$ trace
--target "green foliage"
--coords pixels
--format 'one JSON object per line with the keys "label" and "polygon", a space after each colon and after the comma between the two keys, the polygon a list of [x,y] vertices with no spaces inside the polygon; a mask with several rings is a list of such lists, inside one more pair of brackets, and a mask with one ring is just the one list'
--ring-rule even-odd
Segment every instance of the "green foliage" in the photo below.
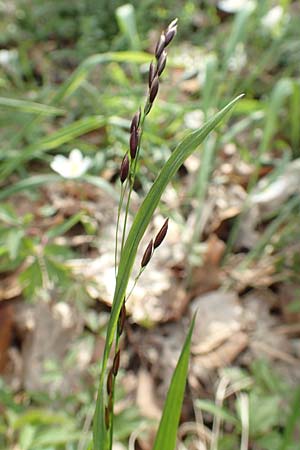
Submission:
{"label": "green foliage", "polygon": [[172,378],[165,403],[164,408],[155,440],[153,450],[158,450],[162,449],[169,450],[174,450],[176,445],[177,433],[184,393],[187,376],[190,353],[191,340],[195,321],[195,317],[194,317],[185,341],[181,354],[174,372]]}
{"label": "green foliage", "polygon": [[[171,18],[178,16],[180,20],[179,40],[195,44],[197,57],[189,56],[190,48],[178,46],[170,52],[169,67],[175,67],[177,75],[166,97],[151,113],[151,119],[146,127],[136,184],[140,193],[148,192],[157,173],[165,164],[168,169],[157,181],[135,222],[121,266],[112,318],[109,324],[104,367],[104,373],[125,289],[138,244],[156,206],[165,185],[184,160],[189,152],[205,135],[197,132],[185,142],[189,146],[173,151],[185,131],[184,121],[187,113],[200,108],[209,124],[215,124],[213,117],[236,93],[245,92],[246,96],[240,100],[230,118],[230,127],[222,126],[203,143],[202,163],[188,201],[196,205],[196,223],[188,252],[191,266],[199,261],[197,250],[202,231],[203,204],[219,153],[227,144],[234,143],[244,160],[255,165],[258,172],[249,185],[249,190],[255,183],[260,170],[265,164],[274,166],[278,178],[288,160],[299,157],[300,148],[299,20],[293,9],[295,2],[281,2],[287,14],[279,25],[270,30],[263,27],[261,21],[271,5],[268,1],[258,1],[255,8],[243,8],[241,13],[222,15],[213,2],[184,1],[157,0],[132,1],[133,9],[117,9],[125,3],[120,0],[92,0],[65,2],[49,0],[14,0],[12,8],[3,9],[0,44],[8,53],[9,63],[0,63],[1,186],[0,203],[0,272],[4,275],[18,270],[24,297],[34,299],[39,290],[55,284],[66,298],[72,298],[77,286],[67,263],[74,253],[67,244],[62,245],[59,237],[68,235],[76,225],[82,226],[87,234],[95,233],[92,218],[81,210],[44,232],[45,236],[32,234],[36,218],[34,213],[19,214],[16,205],[24,196],[34,202],[45,185],[50,186],[61,181],[61,177],[49,172],[49,162],[55,152],[66,154],[76,146],[94,159],[90,174],[85,174],[79,182],[86,182],[102,190],[111,198],[118,198],[117,188],[100,176],[104,171],[116,175],[121,157],[128,146],[129,111],[135,111],[144,92],[145,78],[144,65],[152,59],[146,51],[153,46],[152,32],[158,33]],[[59,413],[51,410],[52,398],[40,403],[38,396],[33,394],[21,402],[1,384],[0,399],[6,410],[0,417],[0,448],[6,449],[18,445],[22,450],[77,449],[84,420],[75,421],[75,412],[79,411],[82,419],[93,400],[91,395],[82,403],[79,395],[73,400],[61,400]],[[250,438],[258,450],[297,450],[294,434],[299,418],[299,392],[283,385],[266,366],[257,364],[252,370],[252,385],[243,392],[247,396],[250,414]],[[278,256],[277,271],[288,268],[291,280],[298,280],[300,261],[295,242],[299,240],[299,200],[295,195],[270,216],[258,243],[245,257],[239,267],[242,271],[263,257],[270,241]],[[219,440],[219,450],[239,448],[242,431],[241,398],[220,407],[203,399],[197,405],[226,424]],[[135,408],[115,418],[115,437],[126,444],[128,437],[141,421]],[[199,87],[188,97],[176,87],[182,79],[194,78],[199,80]],[[238,223],[227,243],[227,254],[231,255]],[[295,301],[290,310],[299,311],[299,301]],[[244,64],[239,65],[239,55],[246,56]],[[284,250],[290,247],[290,258],[286,258]],[[227,426],[235,431],[229,434]],[[175,175],[174,187],[178,181]]]}
{"label": "green foliage", "polygon": [[[243,435],[245,426],[241,418],[241,392],[247,397],[247,408],[249,440],[256,450],[290,450],[298,448],[295,439],[300,416],[299,401],[299,388],[290,387],[263,361],[257,361],[253,364],[250,381],[248,374],[242,371],[238,374],[236,370],[226,369],[223,375],[232,382],[228,385],[233,387],[238,380],[241,385],[244,379],[247,388],[235,393],[236,398],[225,399],[222,407],[209,400],[196,400],[196,406],[211,417],[218,418],[222,424],[222,432],[218,439],[217,450],[228,450],[233,440],[237,446]],[[232,432],[228,432],[228,425]]]}

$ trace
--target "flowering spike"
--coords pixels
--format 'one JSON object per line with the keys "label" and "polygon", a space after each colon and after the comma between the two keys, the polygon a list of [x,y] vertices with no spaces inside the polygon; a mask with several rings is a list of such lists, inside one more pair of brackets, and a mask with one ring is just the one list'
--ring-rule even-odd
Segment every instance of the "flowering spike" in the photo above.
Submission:
{"label": "flowering spike", "polygon": [[163,225],[157,234],[155,238],[153,246],[155,250],[161,243],[162,243],[167,233],[168,229],[168,221],[169,219],[167,218],[164,223]]}
{"label": "flowering spike", "polygon": [[121,183],[125,183],[123,182],[127,179],[129,172],[129,161],[128,154],[126,153],[122,161],[120,171],[120,177]]}
{"label": "flowering spike", "polygon": [[164,69],[166,65],[167,57],[167,53],[164,51],[163,51],[158,61],[157,66],[157,72],[158,76],[160,76]]}
{"label": "flowering spike", "polygon": [[154,79],[150,88],[149,98],[149,102],[152,104],[156,97],[158,92],[159,86],[159,80],[157,75]]}
{"label": "flowering spike", "polygon": [[152,256],[153,250],[153,240],[152,238],[148,245],[144,253],[141,263],[141,267],[144,268],[149,262]]}
{"label": "flowering spike", "polygon": [[114,376],[116,376],[118,372],[120,363],[120,348],[115,355],[113,362],[112,371]]}
{"label": "flowering spike", "polygon": [[165,47],[165,37],[164,33],[162,33],[157,43],[155,51],[155,56],[157,60],[158,60]]}
{"label": "flowering spike", "polygon": [[132,159],[134,159],[135,158],[138,146],[138,142],[139,136],[138,129],[134,127],[130,135],[130,154]]}
{"label": "flowering spike", "polygon": [[141,115],[141,110],[139,107],[139,109],[135,114],[132,119],[130,128],[130,132],[132,132],[134,128],[137,129],[139,127]]}
{"label": "flowering spike", "polygon": [[151,86],[155,77],[156,73],[157,73],[157,69],[155,67],[153,63],[153,60],[150,64],[149,69],[149,73],[148,84],[150,89],[151,87]]}

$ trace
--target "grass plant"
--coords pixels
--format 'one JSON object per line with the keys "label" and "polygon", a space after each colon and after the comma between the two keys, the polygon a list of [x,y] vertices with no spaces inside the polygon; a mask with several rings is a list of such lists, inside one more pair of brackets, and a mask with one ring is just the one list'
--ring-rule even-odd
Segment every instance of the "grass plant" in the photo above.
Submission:
{"label": "grass plant", "polygon": [[[121,191],[117,223],[115,260],[116,264],[116,284],[111,313],[108,325],[97,399],[93,430],[93,450],[111,450],[113,443],[113,414],[115,378],[118,372],[120,361],[120,340],[126,315],[127,287],[139,244],[151,220],[165,188],[169,182],[188,156],[193,153],[214,128],[218,125],[239,99],[238,97],[226,106],[200,129],[190,134],[179,144],[161,170],[141,205],[126,238],[127,221],[131,196],[138,167],[138,160],[146,118],[152,108],[159,89],[160,77],[165,67],[167,57],[166,48],[176,34],[177,20],[174,20],[160,37],[157,43],[155,51],[155,62],[150,62],[148,81],[149,89],[144,108],[139,110],[134,116],[131,122],[129,145],[129,150],[124,156],[120,170]],[[171,450],[175,448],[177,429],[186,380],[191,339],[194,320],[193,320],[172,379],[155,443],[154,449]],[[166,221],[154,239],[150,241],[144,253],[138,278],[149,262],[155,249],[160,245],[167,232],[167,223]],[[120,214],[125,203],[125,215],[122,233],[121,243],[118,247],[118,228],[120,224]],[[113,361],[109,371],[108,366],[110,356]]]}

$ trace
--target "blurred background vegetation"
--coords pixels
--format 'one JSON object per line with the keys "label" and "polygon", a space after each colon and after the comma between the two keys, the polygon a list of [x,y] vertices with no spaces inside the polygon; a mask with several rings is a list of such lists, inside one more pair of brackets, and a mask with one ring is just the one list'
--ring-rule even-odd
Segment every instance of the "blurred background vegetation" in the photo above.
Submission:
{"label": "blurred background vegetation", "polygon": [[[162,203],[159,213],[172,219],[184,244],[178,256],[170,241],[169,274],[183,291],[180,309],[157,319],[132,309],[127,330],[128,353],[117,394],[116,449],[151,449],[151,431],[157,415],[149,416],[136,399],[141,367],[147,367],[150,378],[144,388],[161,383],[165,375],[158,373],[159,366],[133,336],[145,329],[164,340],[165,321],[177,326],[188,305],[204,293],[223,290],[235,293],[246,316],[249,293],[261,297],[254,314],[263,321],[260,330],[239,318],[248,343],[221,365],[213,366],[209,376],[193,372],[182,421],[194,425],[181,429],[179,449],[299,450],[300,310],[299,254],[300,104],[300,4],[291,0],[202,0],[139,0],[126,5],[120,0],[12,0],[0,3],[0,185],[0,273],[2,285],[0,292],[0,450],[84,450],[88,442],[98,370],[109,309],[110,290],[100,288],[105,282],[94,277],[95,271],[107,278],[105,256],[114,244],[105,245],[108,224],[114,223],[119,192],[118,177],[119,165],[128,145],[128,127],[145,94],[149,61],[159,34],[175,16],[179,19],[178,35],[169,53],[166,74],[160,89],[160,97],[147,122],[136,189],[137,203],[185,132],[200,127],[209,116],[240,92],[245,94],[226,124],[213,133],[200,151],[184,165]],[[93,163],[79,181],[65,180],[49,167],[55,154],[67,155],[76,147]],[[249,351],[254,333],[262,351]]]}

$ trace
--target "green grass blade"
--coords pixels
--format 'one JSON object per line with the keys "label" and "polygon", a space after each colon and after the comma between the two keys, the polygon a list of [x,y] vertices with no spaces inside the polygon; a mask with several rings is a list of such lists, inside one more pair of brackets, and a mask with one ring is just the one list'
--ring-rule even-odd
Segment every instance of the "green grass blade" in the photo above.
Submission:
{"label": "green grass blade", "polygon": [[189,362],[191,341],[195,320],[195,316],[194,316],[177,364],[174,372],[168,392],[158,430],[154,444],[153,450],[175,450],[177,432],[184,395]]}
{"label": "green grass blade", "polygon": [[[61,176],[54,174],[46,174],[36,175],[30,176],[6,187],[1,189],[0,194],[0,201],[4,200],[10,196],[19,192],[23,192],[26,190],[31,190],[37,187],[46,185],[45,184],[61,182],[64,180]],[[78,179],[79,182],[84,181],[88,183],[93,185],[102,190],[107,194],[117,203],[119,198],[117,192],[109,182],[102,178],[87,174],[86,174],[79,178]]]}
{"label": "green grass blade", "polygon": [[111,314],[107,330],[106,340],[102,364],[94,422],[93,436],[94,442],[94,450],[110,450],[109,435],[105,427],[104,420],[104,413],[105,397],[103,389],[107,364],[115,333],[119,314],[123,303],[130,275],[135,259],[139,244],[143,236],[164,191],[167,185],[188,156],[192,154],[214,128],[221,122],[224,117],[233,107],[241,97],[241,95],[232,101],[211,119],[200,129],[190,134],[179,144],[163,167],[144,200],[137,213],[124,246],[119,266]]}
{"label": "green grass blade", "polygon": [[290,78],[283,78],[278,81],[273,89],[270,100],[268,103],[268,109],[266,115],[266,119],[264,131],[262,139],[259,150],[261,156],[265,152],[270,149],[269,148],[272,139],[278,129],[277,125],[279,117],[283,104],[293,91],[293,84]]}
{"label": "green grass blade", "polygon": [[224,60],[223,64],[225,70],[227,70],[230,59],[234,54],[238,44],[244,42],[247,31],[247,26],[251,15],[255,8],[252,3],[245,5],[236,16],[234,22],[231,33],[228,39],[227,44],[225,51]]}
{"label": "green grass blade", "polygon": [[9,159],[5,164],[4,162],[0,172],[0,180],[11,174],[20,164],[39,156],[46,151],[55,149],[66,143],[67,143],[84,134],[94,130],[106,123],[107,119],[102,116],[90,116],[90,117],[78,120],[56,131],[49,136],[43,138],[37,142],[24,148],[22,152],[18,154],[13,158]]}
{"label": "green grass blade", "polygon": [[138,51],[141,47],[137,30],[135,12],[134,8],[132,4],[127,3],[121,6],[116,9],[116,16],[120,30],[129,43],[132,50]]}
{"label": "green grass blade", "polygon": [[57,108],[49,105],[46,105],[26,100],[21,100],[10,98],[0,97],[0,107],[11,108],[21,112],[51,116],[52,115],[64,115],[66,112],[62,109]]}
{"label": "green grass blade", "polygon": [[296,435],[295,431],[300,418],[300,387],[295,392],[294,398],[292,404],[291,411],[287,418],[285,430],[283,436],[282,444],[280,446],[278,450],[288,450],[294,439]]}
{"label": "green grass blade", "polygon": [[125,52],[109,52],[101,54],[96,54],[91,56],[84,61],[63,84],[53,99],[51,103],[59,102],[68,97],[75,92],[86,79],[93,68],[100,64],[112,62],[135,63],[141,64],[146,63],[151,61],[151,55],[143,52],[123,51]]}

